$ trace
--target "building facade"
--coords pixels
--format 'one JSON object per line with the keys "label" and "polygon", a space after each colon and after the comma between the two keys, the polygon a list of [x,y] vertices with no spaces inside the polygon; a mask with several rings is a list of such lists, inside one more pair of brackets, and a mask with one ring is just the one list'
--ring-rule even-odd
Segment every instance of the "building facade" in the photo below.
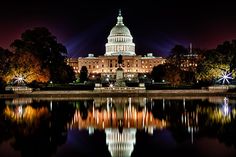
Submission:
{"label": "building facade", "polygon": [[109,35],[107,39],[109,41],[105,45],[106,51],[104,55],[102,56],[95,57],[94,54],[88,54],[88,57],[71,58],[67,58],[67,64],[73,67],[76,74],[79,74],[80,70],[82,66],[86,66],[88,70],[89,75],[94,76],[92,75],[101,74],[101,76],[106,76],[115,77],[116,73],[116,69],[118,68],[118,56],[122,54],[122,69],[123,67],[125,77],[137,77],[140,73],[144,74],[145,73],[150,73],[154,66],[165,63],[165,59],[161,57],[155,57],[151,52],[144,56],[136,55],[135,50],[135,45],[133,42],[133,38],[131,34],[129,29],[125,26],[123,22],[123,18],[119,10],[119,14],[117,18],[117,22],[115,26],[111,30]]}

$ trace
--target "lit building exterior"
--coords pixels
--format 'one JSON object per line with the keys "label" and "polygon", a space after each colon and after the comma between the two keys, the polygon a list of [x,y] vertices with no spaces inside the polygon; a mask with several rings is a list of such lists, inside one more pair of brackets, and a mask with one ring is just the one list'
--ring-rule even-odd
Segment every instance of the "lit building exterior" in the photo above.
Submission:
{"label": "lit building exterior", "polygon": [[133,38],[131,34],[129,29],[124,25],[123,21],[123,17],[121,16],[121,12],[119,12],[116,25],[112,28],[108,37],[108,41],[105,45],[106,51],[104,56],[100,56],[96,57],[92,54],[88,54],[88,57],[70,58],[67,59],[67,64],[73,67],[76,74],[79,73],[82,66],[86,66],[89,74],[100,74],[103,76],[109,75],[110,76],[115,76],[118,65],[118,55],[122,55],[123,62],[122,67],[123,68],[125,77],[136,77],[140,73],[147,73],[151,72],[154,66],[165,63],[165,59],[161,57],[155,57],[151,52],[144,56],[136,55],[135,50],[135,43],[133,43]]}

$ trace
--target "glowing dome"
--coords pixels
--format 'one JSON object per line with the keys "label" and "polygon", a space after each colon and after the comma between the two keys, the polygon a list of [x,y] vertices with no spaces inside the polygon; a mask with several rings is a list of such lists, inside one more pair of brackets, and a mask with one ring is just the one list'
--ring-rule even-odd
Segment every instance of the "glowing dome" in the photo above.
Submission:
{"label": "glowing dome", "polygon": [[120,36],[118,35],[123,36],[132,37],[130,32],[128,28],[123,24],[122,25],[120,24],[115,26],[114,26],[111,31],[109,37],[114,36]]}
{"label": "glowing dome", "polygon": [[112,28],[108,37],[108,43],[106,43],[106,51],[105,55],[108,56],[115,56],[120,54],[122,55],[126,55],[131,56],[136,55],[135,52],[135,45],[133,42],[133,38],[131,34],[129,29],[125,26],[123,22],[123,18],[121,15],[121,11],[119,11],[119,14],[117,18],[117,24]]}

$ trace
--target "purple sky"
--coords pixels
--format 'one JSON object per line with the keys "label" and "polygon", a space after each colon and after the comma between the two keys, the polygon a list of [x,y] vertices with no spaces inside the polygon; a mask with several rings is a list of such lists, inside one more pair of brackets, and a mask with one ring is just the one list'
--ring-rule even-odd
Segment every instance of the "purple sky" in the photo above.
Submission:
{"label": "purple sky", "polygon": [[210,0],[206,2],[202,0],[194,0],[190,2],[181,0],[164,0],[156,1],[148,0],[140,2],[134,1],[95,1],[83,0],[73,1],[69,0],[55,1],[37,0],[33,2],[21,1],[11,1],[5,1],[1,2],[0,17],[0,47],[8,48],[10,43],[15,39],[20,37],[20,35],[24,30],[38,26],[45,26],[57,37],[58,41],[64,44],[67,48],[69,56],[75,57],[80,56],[87,56],[88,53],[93,53],[96,55],[103,55],[105,52],[105,44],[111,28],[115,25],[118,9],[122,8],[122,13],[125,25],[129,28],[136,44],[136,54],[144,54],[148,52],[152,52],[157,56],[167,56],[172,48],[177,44],[181,44],[187,47],[191,41],[194,47],[203,48],[213,48],[224,41],[229,40],[236,39],[236,14],[233,2],[226,0],[221,2],[217,2]]}

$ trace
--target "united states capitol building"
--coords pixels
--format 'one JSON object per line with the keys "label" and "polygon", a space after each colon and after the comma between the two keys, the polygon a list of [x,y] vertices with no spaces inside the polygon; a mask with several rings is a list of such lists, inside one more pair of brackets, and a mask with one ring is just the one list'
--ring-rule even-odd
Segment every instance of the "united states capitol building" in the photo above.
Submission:
{"label": "united states capitol building", "polygon": [[122,54],[122,67],[124,71],[124,78],[134,78],[138,76],[138,74],[143,74],[152,72],[153,67],[164,63],[165,59],[161,57],[156,57],[151,53],[149,53],[144,56],[140,55],[136,55],[135,50],[135,43],[133,42],[133,38],[129,29],[124,25],[123,18],[120,10],[117,18],[117,22],[115,26],[111,30],[109,35],[107,39],[109,39],[105,45],[106,53],[102,56],[94,56],[94,54],[88,54],[88,57],[71,58],[67,58],[67,64],[72,66],[76,74],[79,74],[80,70],[82,66],[86,66],[88,70],[89,75],[94,77],[96,75],[100,73],[101,77],[107,76],[113,78],[115,77],[118,66],[118,56]]}

